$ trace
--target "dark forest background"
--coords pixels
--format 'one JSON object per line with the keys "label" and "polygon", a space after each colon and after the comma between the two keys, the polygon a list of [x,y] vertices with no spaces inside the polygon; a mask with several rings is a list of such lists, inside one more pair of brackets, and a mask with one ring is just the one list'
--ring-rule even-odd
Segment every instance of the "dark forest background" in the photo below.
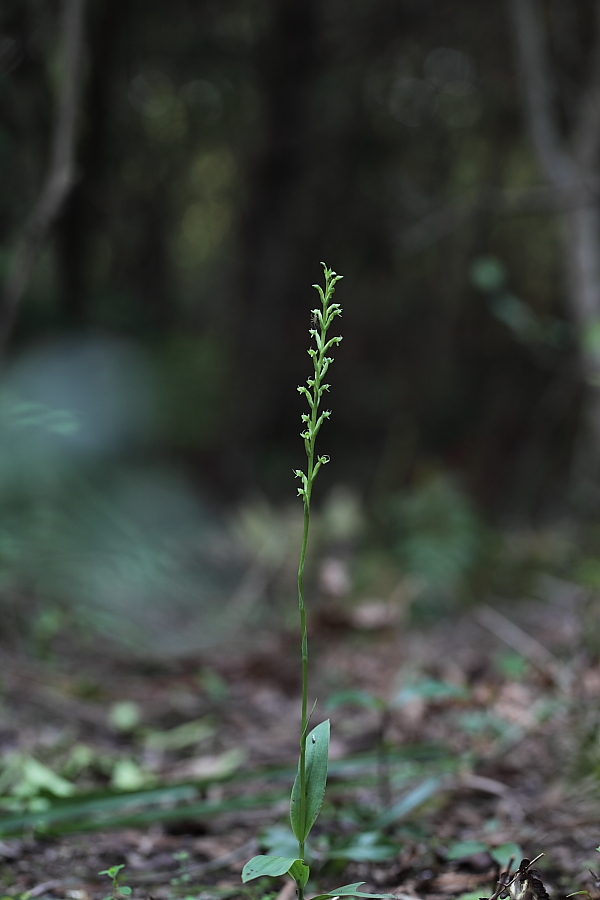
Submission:
{"label": "dark forest background", "polygon": [[333,459],[320,477],[322,589],[325,593],[459,597],[485,590],[518,592],[521,560],[539,556],[562,572],[575,561],[588,580],[599,581],[594,548],[600,450],[600,238],[598,164],[600,145],[600,15],[592,0],[514,0],[507,2],[420,0],[143,0],[4,0],[0,14],[0,321],[4,358],[0,479],[2,587],[10,621],[35,602],[38,640],[59,627],[65,602],[81,603],[108,632],[121,632],[125,607],[158,632],[182,622],[201,594],[210,609],[233,596],[229,618],[255,613],[257,598],[281,592],[288,566],[282,535],[295,535],[293,469],[302,465],[299,385],[308,375],[307,341],[321,259],[345,277],[338,287],[343,341],[331,372],[331,416],[320,445]]}

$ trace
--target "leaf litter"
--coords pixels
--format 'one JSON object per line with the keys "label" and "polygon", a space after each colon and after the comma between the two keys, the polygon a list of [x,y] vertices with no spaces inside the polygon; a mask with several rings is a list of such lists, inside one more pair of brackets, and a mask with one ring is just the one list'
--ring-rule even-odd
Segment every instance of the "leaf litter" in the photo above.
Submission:
{"label": "leaf litter", "polygon": [[[501,898],[506,890],[513,900],[546,900],[540,886],[553,898],[582,890],[600,898],[594,858],[600,835],[600,721],[597,711],[600,665],[597,655],[588,649],[581,610],[534,603],[507,611],[485,607],[427,630],[402,632],[393,622],[367,629],[341,616],[336,629],[315,619],[312,688],[332,719],[331,768],[325,808],[309,847],[321,886],[363,881],[365,890],[390,892],[401,898]],[[286,812],[297,750],[298,687],[289,664],[296,642],[285,634],[272,632],[246,650],[239,647],[179,660],[130,662],[104,648],[102,654],[57,650],[48,662],[7,652],[3,657],[0,790],[0,874],[3,896],[100,900],[107,892],[98,872],[119,864],[134,897],[179,898],[259,897],[238,880],[244,862],[252,853],[278,853],[286,838]],[[497,882],[512,856],[520,874],[509,889]],[[527,861],[544,854],[530,876]]]}

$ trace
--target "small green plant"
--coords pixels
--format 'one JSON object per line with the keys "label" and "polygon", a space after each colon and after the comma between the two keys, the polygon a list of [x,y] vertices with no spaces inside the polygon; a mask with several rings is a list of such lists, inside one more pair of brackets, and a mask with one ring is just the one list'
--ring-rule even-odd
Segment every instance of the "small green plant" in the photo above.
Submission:
{"label": "small green plant", "polygon": [[120,884],[119,880],[120,872],[124,868],[124,864],[120,864],[111,867],[106,870],[102,870],[98,874],[107,876],[112,880],[111,893],[102,900],[120,900],[120,898],[130,896],[133,890],[128,886]]}
{"label": "small green plant", "polygon": [[179,886],[187,884],[191,879],[191,874],[185,869],[189,861],[189,852],[184,850],[185,851],[180,851],[173,854],[173,858],[179,863],[179,873],[169,881],[172,886]]}
{"label": "small green plant", "polygon": [[[306,859],[306,840],[320,812],[324,797],[327,775],[330,729],[329,719],[307,732],[317,701],[308,714],[308,644],[304,590],[304,571],[310,521],[310,507],[314,481],[321,467],[330,461],[327,455],[316,455],[316,439],[323,423],[331,414],[329,410],[320,411],[321,399],[330,386],[324,379],[333,360],[328,354],[341,340],[340,336],[328,337],[328,332],[335,318],[341,315],[340,304],[332,302],[336,284],[342,278],[324,264],[325,289],[313,284],[320,297],[321,307],[312,310],[310,334],[315,344],[307,351],[313,362],[314,375],[297,389],[306,399],[310,412],[302,414],[303,429],[301,433],[307,457],[307,470],[294,470],[301,483],[298,493],[304,504],[304,523],[298,570],[298,597],[301,637],[301,662],[302,684],[300,746],[298,768],[291,795],[290,806],[290,817],[292,829],[298,847],[296,856],[258,855],[244,865],[242,877],[244,883],[261,876],[276,877],[287,874],[295,881],[298,900],[304,900],[304,892],[311,871]],[[382,898],[394,896],[389,894],[368,895],[358,890],[364,882],[357,882],[318,896],[313,900],[327,900],[335,896],[366,896]]]}

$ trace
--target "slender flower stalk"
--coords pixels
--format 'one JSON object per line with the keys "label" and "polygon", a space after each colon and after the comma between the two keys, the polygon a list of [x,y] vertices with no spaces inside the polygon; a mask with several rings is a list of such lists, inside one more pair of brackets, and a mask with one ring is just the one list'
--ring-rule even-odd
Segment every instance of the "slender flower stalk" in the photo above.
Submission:
{"label": "slender flower stalk", "polygon": [[[313,485],[321,467],[330,461],[328,456],[318,456],[315,447],[321,425],[331,414],[329,410],[320,411],[322,396],[330,388],[324,379],[333,360],[328,354],[341,340],[341,336],[329,338],[327,334],[335,317],[343,314],[340,305],[332,302],[335,286],[341,277],[322,263],[325,276],[325,289],[314,284],[321,300],[321,309],[313,309],[310,335],[315,344],[307,351],[313,363],[313,376],[297,389],[305,396],[309,411],[302,415],[303,430],[301,434],[306,452],[306,472],[296,468],[295,475],[301,482],[298,492],[304,504],[304,524],[298,569],[298,604],[302,637],[302,719],[300,731],[300,757],[290,800],[290,823],[298,845],[298,856],[279,856],[261,854],[250,858],[242,870],[242,880],[244,884],[254,878],[275,878],[288,874],[295,881],[298,900],[304,900],[304,892],[310,876],[310,867],[306,861],[306,840],[319,815],[325,794],[331,722],[327,719],[308,731],[313,711],[308,712],[308,637],[306,629],[306,607],[304,603],[304,567],[310,522],[310,507]],[[319,894],[319,900],[336,900],[340,897],[367,897],[394,900],[393,894],[365,894],[359,889],[363,881],[353,884],[346,884],[326,894]]]}
{"label": "slender flower stalk", "polygon": [[[325,720],[308,732],[312,711],[308,715],[308,644],[303,580],[310,521],[310,508],[313,484],[321,467],[329,461],[329,456],[316,455],[316,440],[322,424],[332,414],[327,410],[320,412],[321,399],[330,386],[324,379],[333,360],[327,353],[342,340],[339,336],[328,338],[328,331],[334,319],[341,314],[341,307],[332,301],[336,283],[342,278],[322,263],[325,277],[325,288],[315,285],[321,301],[321,308],[312,310],[312,327],[309,332],[315,344],[307,351],[313,362],[314,374],[298,390],[307,400],[309,412],[302,415],[303,429],[301,433],[305,446],[307,461],[306,471],[294,470],[301,483],[298,492],[304,503],[304,523],[298,570],[298,599],[301,629],[302,674],[302,701],[299,763],[290,798],[290,824],[298,845],[298,855],[293,857],[260,854],[251,859],[243,866],[242,879],[244,883],[260,877],[277,878],[286,874],[295,881],[297,900],[304,900],[306,887],[310,876],[310,868],[305,858],[306,840],[320,813],[326,789],[330,735],[330,720]],[[368,894],[360,890],[363,881],[339,887],[318,896],[315,900],[338,900],[351,897],[369,898],[373,900],[396,900],[392,894]]]}
{"label": "slender flower stalk", "polygon": [[[326,787],[330,738],[330,720],[325,720],[308,732],[312,711],[308,715],[308,644],[303,580],[310,522],[310,506],[314,481],[321,467],[329,461],[329,456],[316,454],[316,440],[322,424],[331,414],[329,410],[319,411],[323,394],[330,388],[324,379],[333,360],[327,353],[342,340],[339,336],[328,338],[328,331],[334,319],[341,314],[341,307],[332,301],[337,281],[342,278],[324,264],[325,288],[313,285],[320,295],[321,307],[313,310],[310,335],[315,344],[307,351],[313,362],[314,374],[298,390],[306,399],[310,411],[302,415],[303,428],[301,435],[304,441],[307,460],[306,471],[294,470],[301,483],[298,492],[304,504],[304,523],[298,570],[298,599],[301,630],[302,684],[300,754],[297,772],[290,797],[290,823],[299,847],[296,858],[261,854],[250,859],[243,867],[242,878],[243,883],[261,877],[277,878],[286,873],[295,881],[297,900],[304,900],[306,887],[310,876],[310,868],[305,858],[306,840],[321,810]],[[315,900],[337,900],[354,896],[374,900],[396,900],[392,894],[367,894],[359,890],[364,881],[336,888],[328,893],[319,895]]]}
{"label": "slender flower stalk", "polygon": [[[342,277],[324,265],[325,285],[324,291],[319,285],[313,285],[320,295],[321,307],[312,310],[312,327],[309,332],[316,345],[307,351],[313,362],[314,376],[308,378],[306,385],[298,386],[298,391],[306,397],[310,412],[301,415],[304,426],[301,436],[304,441],[307,459],[306,474],[301,469],[294,472],[303,484],[298,489],[298,495],[302,498],[304,506],[304,524],[298,571],[298,596],[301,632],[302,676],[302,695],[299,775],[301,821],[305,821],[307,816],[306,746],[309,721],[307,702],[308,698],[308,645],[304,591],[304,571],[310,521],[310,505],[314,481],[321,467],[329,461],[329,456],[316,456],[316,439],[323,422],[332,415],[329,409],[319,412],[322,395],[331,387],[324,380],[333,358],[326,354],[343,339],[339,336],[328,338],[327,333],[334,319],[341,314],[340,304],[331,302],[336,284]],[[305,854],[305,839],[298,841],[298,858],[304,860]],[[298,900],[302,900],[303,891],[301,887]]]}

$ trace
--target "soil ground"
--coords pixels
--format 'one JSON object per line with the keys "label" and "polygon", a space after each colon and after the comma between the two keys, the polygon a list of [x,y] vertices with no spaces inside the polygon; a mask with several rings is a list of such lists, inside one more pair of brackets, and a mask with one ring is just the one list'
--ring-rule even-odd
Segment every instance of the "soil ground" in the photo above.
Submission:
{"label": "soil ground", "polygon": [[[537,857],[545,887],[554,898],[585,888],[596,899],[600,892],[591,874],[600,842],[600,683],[595,600],[573,585],[554,582],[550,598],[509,608],[486,606],[423,630],[405,628],[386,607],[365,605],[351,614],[332,608],[311,621],[311,695],[319,698],[314,722],[332,716],[330,795],[314,831],[313,846],[320,891],[348,882],[364,881],[363,890],[388,891],[404,898],[491,897],[499,871],[493,850],[514,843],[516,856]],[[4,774],[5,813],[33,808],[49,792],[23,773],[23,760],[33,758],[64,778],[74,793],[192,783],[200,783],[199,798],[217,810],[211,814],[156,816],[156,821],[88,831],[86,822],[73,832],[27,831],[0,839],[0,892],[8,897],[96,900],[111,893],[102,869],[123,864],[122,883],[132,887],[134,897],[293,897],[285,879],[242,887],[239,874],[247,858],[265,850],[265,832],[286,824],[287,793],[297,752],[299,707],[298,641],[294,635],[272,633],[246,647],[222,648],[200,658],[132,661],[106,648],[95,654],[90,646],[56,646],[47,661],[19,652],[3,651],[1,741],[7,768],[21,766],[21,782]],[[347,758],[377,761],[370,770],[334,767]],[[383,847],[380,857],[363,849],[371,841]],[[276,798],[259,804],[252,800],[261,792]],[[394,805],[410,796],[404,812]]]}

